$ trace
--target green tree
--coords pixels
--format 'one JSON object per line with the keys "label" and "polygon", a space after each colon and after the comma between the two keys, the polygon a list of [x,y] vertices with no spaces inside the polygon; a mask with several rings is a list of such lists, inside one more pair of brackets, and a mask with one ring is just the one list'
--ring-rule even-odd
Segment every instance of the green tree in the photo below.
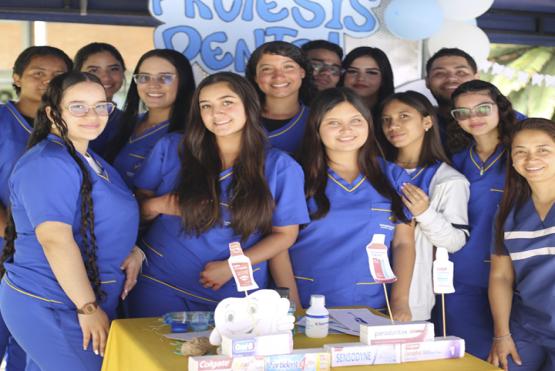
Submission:
{"label": "green tree", "polygon": [[538,74],[555,77],[555,47],[529,46],[501,44],[493,44],[490,51],[489,61],[511,68],[514,73],[511,77],[503,73],[495,73],[493,68],[480,72],[481,78],[494,84],[511,100],[515,109],[531,117],[541,117],[555,119],[555,87],[547,85],[545,79],[542,79],[541,84],[537,83]]}

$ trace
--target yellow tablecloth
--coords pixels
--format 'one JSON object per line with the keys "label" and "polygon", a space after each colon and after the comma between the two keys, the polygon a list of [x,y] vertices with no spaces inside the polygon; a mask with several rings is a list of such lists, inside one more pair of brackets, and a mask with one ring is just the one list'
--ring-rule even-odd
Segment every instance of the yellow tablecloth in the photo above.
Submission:
{"label": "yellow tablecloth", "polygon": [[[169,326],[164,326],[158,318],[143,318],[139,319],[114,320],[111,326],[103,364],[102,371],[150,371],[187,370],[187,358],[174,353],[175,348],[174,341],[164,337],[163,334],[169,333]],[[463,359],[443,360],[408,363],[393,365],[358,366],[335,368],[335,370],[341,370],[356,371],[360,370],[417,371],[486,371],[500,370],[491,365],[472,356],[467,354]],[[320,347],[325,343],[357,342],[358,338],[347,335],[330,335],[324,339],[311,339],[299,333],[294,339],[294,349]]]}

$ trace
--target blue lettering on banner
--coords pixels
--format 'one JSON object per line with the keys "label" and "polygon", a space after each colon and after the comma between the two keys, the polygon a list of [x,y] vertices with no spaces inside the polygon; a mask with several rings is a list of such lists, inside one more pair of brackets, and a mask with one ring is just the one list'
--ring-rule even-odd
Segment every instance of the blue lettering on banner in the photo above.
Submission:
{"label": "blue lettering on banner", "polygon": [[308,40],[325,39],[344,47],[345,34],[355,38],[365,38],[376,32],[379,25],[373,9],[380,5],[382,0],[192,0],[149,0],[149,9],[152,16],[162,23],[154,32],[154,45],[158,48],[170,48],[181,52],[192,62],[198,63],[206,72],[211,73],[221,70],[233,70],[241,74],[245,71],[246,63],[252,51],[265,42],[279,40],[290,42],[300,46]]}

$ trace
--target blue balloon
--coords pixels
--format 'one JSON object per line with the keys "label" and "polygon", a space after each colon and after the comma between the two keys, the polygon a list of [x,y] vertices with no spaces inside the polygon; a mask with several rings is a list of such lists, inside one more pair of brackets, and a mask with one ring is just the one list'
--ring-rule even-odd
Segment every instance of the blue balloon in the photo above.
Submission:
{"label": "blue balloon", "polygon": [[440,28],[443,22],[443,15],[441,7],[436,0],[391,0],[384,12],[384,20],[387,27],[392,34],[402,39],[415,40],[421,40],[429,37],[436,33]]}

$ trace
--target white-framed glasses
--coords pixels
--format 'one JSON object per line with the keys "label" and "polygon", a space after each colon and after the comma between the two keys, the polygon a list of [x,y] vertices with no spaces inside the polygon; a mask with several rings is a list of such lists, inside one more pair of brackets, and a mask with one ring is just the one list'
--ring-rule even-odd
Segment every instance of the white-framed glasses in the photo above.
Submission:
{"label": "white-framed glasses", "polygon": [[491,102],[485,102],[487,103],[482,103],[472,108],[455,108],[450,111],[451,115],[454,119],[458,121],[462,121],[467,120],[474,116],[479,117],[485,117],[491,115],[495,103]]}
{"label": "white-framed glasses", "polygon": [[147,84],[152,81],[155,81],[163,85],[171,85],[176,78],[176,74],[170,73],[165,73],[153,75],[146,73],[138,73],[133,75],[133,79],[135,83],[140,85]]}
{"label": "white-framed glasses", "polygon": [[112,102],[99,102],[93,105],[89,105],[84,103],[78,102],[69,103],[65,108],[69,111],[70,114],[76,117],[81,117],[86,116],[92,108],[96,114],[100,116],[109,116],[114,110],[117,105]]}

